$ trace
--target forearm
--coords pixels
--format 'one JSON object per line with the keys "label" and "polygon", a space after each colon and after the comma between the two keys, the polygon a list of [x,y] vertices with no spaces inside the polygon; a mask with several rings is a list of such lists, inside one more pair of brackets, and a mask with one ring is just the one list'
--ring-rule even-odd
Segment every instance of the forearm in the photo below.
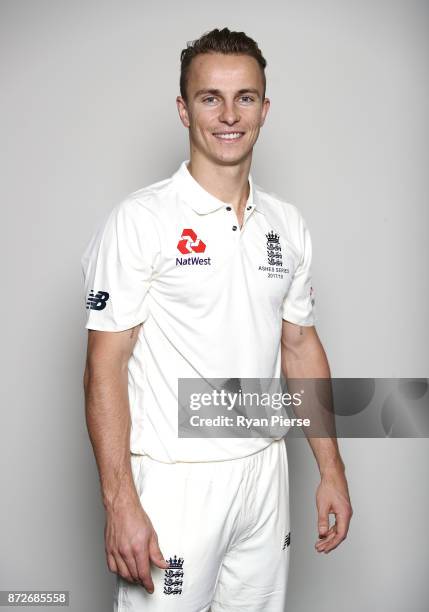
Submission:
{"label": "forearm", "polygon": [[[330,380],[330,370],[325,351],[316,333],[307,328],[297,327],[295,342],[287,346],[282,346],[282,372],[293,391],[299,391],[298,387],[304,386],[307,391],[314,389],[314,385],[310,384],[301,385],[293,379],[323,379]],[[316,437],[307,435],[308,441],[313,452],[321,474],[328,474],[330,470],[344,470],[344,465],[340,455],[335,430],[335,424],[333,407],[331,403],[331,396],[328,392],[325,399],[329,405],[324,405],[322,414],[322,407],[315,400],[318,396],[315,392],[312,400],[308,396],[304,402],[304,412],[302,416],[307,417],[312,413],[314,425],[313,430],[320,434]],[[319,427],[319,417],[322,424]],[[298,341],[302,336],[302,342]]]}
{"label": "forearm", "polygon": [[102,497],[106,510],[113,510],[120,505],[138,498],[132,475],[130,457],[130,416],[128,396],[128,375],[126,366],[120,368],[108,366],[104,363],[101,367],[95,365],[87,364],[84,381],[86,422],[99,473]]}

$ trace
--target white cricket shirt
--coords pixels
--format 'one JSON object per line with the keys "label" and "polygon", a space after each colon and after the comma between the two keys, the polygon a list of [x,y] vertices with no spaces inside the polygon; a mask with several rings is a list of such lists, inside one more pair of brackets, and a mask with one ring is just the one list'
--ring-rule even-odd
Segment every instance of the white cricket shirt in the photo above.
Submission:
{"label": "white cricket shirt", "polygon": [[129,396],[131,419],[130,449],[132,453],[145,454],[162,462],[222,460],[247,456],[269,445],[273,438],[195,439],[178,438],[178,378],[279,378],[282,319],[306,327],[316,323],[311,283],[311,238],[303,218],[296,207],[258,188],[249,175],[250,191],[241,230],[233,208],[205,191],[189,172],[186,160],[172,177],[139,190],[129,195],[114,208],[90,242],[82,258],[86,295],[87,329],[119,332],[143,323],[129,365]]}

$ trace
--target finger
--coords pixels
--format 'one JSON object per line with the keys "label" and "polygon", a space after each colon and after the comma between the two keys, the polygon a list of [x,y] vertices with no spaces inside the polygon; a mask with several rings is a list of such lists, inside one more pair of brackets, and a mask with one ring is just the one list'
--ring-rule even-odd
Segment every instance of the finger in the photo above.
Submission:
{"label": "finger", "polygon": [[326,554],[332,551],[333,550],[341,543],[342,539],[341,539],[337,536],[330,542],[329,542],[323,551]]}
{"label": "finger", "polygon": [[351,517],[351,511],[347,510],[338,512],[336,517],[337,531],[340,536],[344,539],[346,538],[349,528]]}
{"label": "finger", "polygon": [[138,571],[134,553],[131,551],[122,554],[122,558],[126,565],[128,569],[130,575],[133,582],[140,583],[139,573]]}
{"label": "finger", "polygon": [[329,529],[329,506],[325,505],[321,505],[318,509],[318,527],[319,537],[325,537]]}
{"label": "finger", "polygon": [[130,573],[126,564],[122,558],[121,554],[115,553],[114,557],[119,575],[126,580],[130,582],[134,581]]}
{"label": "finger", "polygon": [[165,559],[160,549],[157,537],[155,533],[154,536],[150,539],[149,546],[149,556],[152,563],[161,569],[165,569],[169,567],[169,563]]}
{"label": "finger", "polygon": [[150,564],[148,551],[145,547],[145,549],[136,555],[136,562],[139,579],[141,583],[146,589],[149,593],[153,593],[154,587],[150,569]]}
{"label": "finger", "polygon": [[316,543],[316,546],[319,546],[326,543],[336,532],[335,525],[334,525],[325,533],[327,534],[320,538],[319,539]]}
{"label": "finger", "polygon": [[335,531],[335,524],[329,528],[329,529],[323,536],[319,536],[319,542],[321,542],[325,541],[328,536]]}
{"label": "finger", "polygon": [[330,537],[331,536],[336,533],[336,524],[334,523],[325,534],[324,536],[318,538],[320,539],[317,542],[317,544],[322,544],[326,542]]}
{"label": "finger", "polygon": [[335,538],[328,543],[326,547],[324,553],[329,552],[338,546],[346,537],[348,530],[349,520],[348,515],[343,513],[339,513],[336,517],[336,534]]}
{"label": "finger", "polygon": [[107,553],[106,551],[107,559],[107,564],[110,571],[114,573],[117,573],[118,571],[117,565],[114,557],[111,553]]}
{"label": "finger", "polygon": [[336,531],[332,531],[323,541],[319,541],[315,546],[315,547],[318,552],[324,552],[329,545],[336,536]]}

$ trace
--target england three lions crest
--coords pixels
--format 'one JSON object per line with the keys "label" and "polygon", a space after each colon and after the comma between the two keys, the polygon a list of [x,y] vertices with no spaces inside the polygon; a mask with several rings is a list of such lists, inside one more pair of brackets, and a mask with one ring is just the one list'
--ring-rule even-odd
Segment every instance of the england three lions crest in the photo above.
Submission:
{"label": "england three lions crest", "polygon": [[169,566],[164,573],[164,595],[179,595],[182,593],[184,570],[183,572],[183,567],[184,559],[181,557],[177,558],[176,554],[173,558],[167,559]]}
{"label": "england three lions crest", "polygon": [[278,234],[272,231],[266,234],[267,242],[266,249],[267,247],[267,257],[268,265],[273,266],[282,266],[282,254],[280,242],[280,238]]}

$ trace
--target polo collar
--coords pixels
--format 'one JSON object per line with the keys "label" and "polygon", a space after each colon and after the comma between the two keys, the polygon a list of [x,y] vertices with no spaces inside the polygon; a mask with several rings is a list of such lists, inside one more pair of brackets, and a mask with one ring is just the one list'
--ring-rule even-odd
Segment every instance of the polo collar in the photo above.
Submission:
{"label": "polo collar", "polygon": [[[172,178],[179,187],[179,192],[181,196],[191,208],[200,214],[207,214],[224,207],[229,204],[220,200],[205,190],[194,178],[190,173],[187,167],[189,160],[184,160]],[[262,207],[259,201],[251,175],[249,174],[248,178],[250,187],[249,194],[246,206],[252,206],[257,210],[263,212]]]}

